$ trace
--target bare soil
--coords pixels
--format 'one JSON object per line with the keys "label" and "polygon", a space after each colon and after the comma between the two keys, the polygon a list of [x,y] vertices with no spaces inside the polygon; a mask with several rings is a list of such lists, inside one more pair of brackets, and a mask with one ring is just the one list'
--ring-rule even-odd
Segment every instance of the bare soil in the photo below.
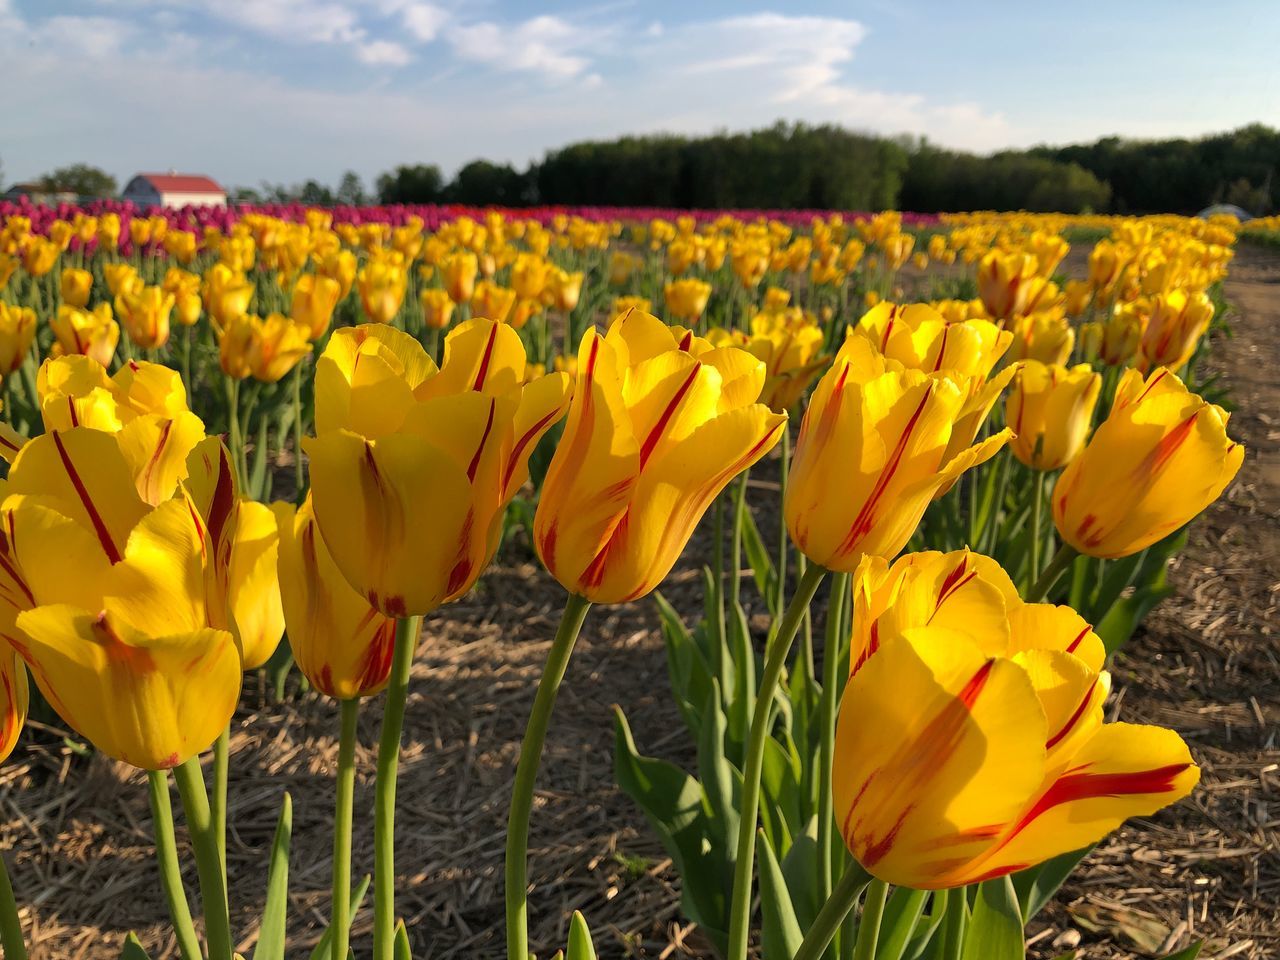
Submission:
{"label": "bare soil", "polygon": [[[1276,835],[1280,822],[1280,643],[1277,639],[1280,559],[1280,257],[1242,244],[1227,285],[1235,337],[1215,343],[1210,365],[1224,375],[1236,410],[1231,429],[1250,451],[1236,484],[1198,522],[1171,575],[1178,592],[1157,609],[1115,664],[1114,715],[1173,726],[1187,738],[1205,774],[1199,791],[1175,809],[1125,826],[1088,858],[1035,933],[1034,954],[1050,957],[1078,944],[1089,959],[1152,956],[1207,937],[1206,957],[1264,958],[1280,955],[1280,857]],[[428,621],[412,679],[398,802],[399,903],[419,958],[497,958],[503,956],[501,868],[506,807],[519,741],[561,603],[561,590],[518,544],[470,596]],[[678,879],[637,809],[612,784],[612,705],[624,706],[643,751],[687,763],[693,755],[668,693],[664,650],[653,606],[646,604],[592,610],[557,707],[534,811],[531,857],[533,948],[543,957],[564,943],[570,912],[581,908],[591,923],[602,958],[709,956],[706,943],[678,911]],[[175,957],[154,860],[145,780],[124,766],[68,748],[56,725],[34,727],[0,773],[0,837],[23,911],[33,960],[115,958],[125,934],[134,929],[155,960]],[[327,919],[329,841],[337,720],[333,703],[294,689],[278,703],[257,676],[248,678],[234,726],[229,851],[233,913],[242,953],[252,951],[264,892],[267,855],[282,791],[295,803],[289,957],[306,956]],[[375,699],[362,711],[355,875],[371,870],[371,776],[381,703]],[[700,604],[695,562],[689,561],[663,588],[679,609],[693,614]],[[371,914],[367,902],[356,918],[356,955],[367,955]],[[708,543],[700,533],[688,557],[707,556]]]}

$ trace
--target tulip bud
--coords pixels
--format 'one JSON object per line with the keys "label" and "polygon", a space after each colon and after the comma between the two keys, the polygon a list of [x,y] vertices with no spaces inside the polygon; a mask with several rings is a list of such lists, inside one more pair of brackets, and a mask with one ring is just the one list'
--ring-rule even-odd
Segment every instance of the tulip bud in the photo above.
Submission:
{"label": "tulip bud", "polygon": [[92,274],[85,270],[74,268],[67,268],[62,271],[60,279],[60,289],[63,302],[71,306],[83,308],[87,305],[92,287],[93,281]]}
{"label": "tulip bud", "polygon": [[589,327],[578,351],[576,387],[568,421],[545,480],[534,523],[534,543],[545,566],[566,588],[595,602],[614,603],[636,600],[654,589],[674,565],[703,513],[732,478],[763,456],[779,440],[786,418],[755,402],[765,379],[764,364],[736,348],[711,349],[649,315],[633,311],[614,321],[605,337]]}
{"label": "tulip bud", "polygon": [[1096,842],[1131,816],[1146,816],[1188,794],[1200,778],[1185,743],[1173,731],[1151,726],[1104,722],[1104,703],[1110,686],[1101,641],[1075,612],[1066,607],[1021,603],[1007,576],[991,559],[963,552],[908,555],[891,566],[869,557],[854,575],[855,621],[866,637],[854,640],[854,671],[845,688],[836,733],[832,786],[835,817],[848,848],[864,869],[888,883],[923,890],[955,888],[1007,875]]}
{"label": "tulip bud", "polygon": [[317,690],[338,700],[375,695],[385,684],[389,676],[395,635],[395,620],[381,614],[347,583],[331,556],[316,523],[310,495],[296,513],[291,503],[272,504],[279,530],[279,574],[285,621],[291,650],[300,670]]}
{"label": "tulip bud", "polygon": [[1052,500],[1055,524],[1062,539],[1080,552],[1096,557],[1115,558],[1133,555],[1183,526],[1213,502],[1236,474],[1243,460],[1244,447],[1227,436],[1228,413],[1190,392],[1176,376],[1163,367],[1146,378],[1136,370],[1127,370],[1118,385],[1111,411],[1082,452],[1066,468],[1055,485]]}
{"label": "tulip bud", "polygon": [[1020,462],[1035,470],[1056,470],[1071,462],[1083,447],[1093,421],[1093,416],[1101,388],[1101,377],[1086,363],[1068,369],[1061,365],[1048,365],[1032,360],[1022,364],[1015,376],[1006,404],[1006,421],[1015,434],[1009,447]]}

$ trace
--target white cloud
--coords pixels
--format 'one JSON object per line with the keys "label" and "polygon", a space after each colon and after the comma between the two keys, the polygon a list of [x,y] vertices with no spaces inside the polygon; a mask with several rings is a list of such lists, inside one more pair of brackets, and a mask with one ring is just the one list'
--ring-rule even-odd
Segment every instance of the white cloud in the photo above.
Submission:
{"label": "white cloud", "polygon": [[[102,16],[54,16],[44,21],[36,28],[29,31],[27,41],[32,47],[52,53],[83,56],[91,58],[102,58],[115,55],[135,32],[133,26],[128,21]],[[4,17],[4,11],[0,9],[0,18]]]}
{"label": "white cloud", "polygon": [[583,73],[592,63],[581,51],[591,47],[602,32],[574,25],[559,17],[543,15],[514,24],[503,24],[487,21],[467,25],[459,24],[448,31],[447,37],[456,55],[466,60],[490,65],[503,70],[530,71],[555,79],[571,78]]}
{"label": "white cloud", "polygon": [[411,62],[412,57],[408,50],[400,44],[389,41],[370,41],[360,43],[356,46],[358,59],[363,63],[374,66],[392,66],[397,67],[404,66]]}
{"label": "white cloud", "polygon": [[358,42],[363,36],[357,13],[352,7],[328,0],[204,0],[203,6],[208,13],[226,21],[233,26],[244,27],[287,42],[319,43]]}
{"label": "white cloud", "polygon": [[436,39],[444,25],[449,21],[450,15],[448,11],[432,3],[415,0],[384,0],[383,9],[387,14],[398,14],[403,27],[413,39],[421,43],[429,43]]}

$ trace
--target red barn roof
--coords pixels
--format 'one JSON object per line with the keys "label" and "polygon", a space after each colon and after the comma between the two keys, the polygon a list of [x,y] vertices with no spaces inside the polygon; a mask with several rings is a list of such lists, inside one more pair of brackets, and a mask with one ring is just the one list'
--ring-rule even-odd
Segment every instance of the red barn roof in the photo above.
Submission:
{"label": "red barn roof", "polygon": [[146,180],[158,191],[165,192],[225,194],[223,188],[210,178],[202,175],[167,174],[155,174],[145,173],[137,176]]}

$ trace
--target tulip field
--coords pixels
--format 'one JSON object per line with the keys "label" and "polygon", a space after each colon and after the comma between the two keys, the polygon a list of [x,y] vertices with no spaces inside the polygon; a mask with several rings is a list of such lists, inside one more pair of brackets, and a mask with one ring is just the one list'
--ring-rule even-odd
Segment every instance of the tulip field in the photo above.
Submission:
{"label": "tulip field", "polygon": [[139,960],[708,957],[736,960],[1004,960],[1031,957],[1267,957],[1280,946],[1274,804],[1277,764],[1275,442],[1276,263],[1235,218],[664,210],[260,207],[142,211],[106,202],[83,208],[0,204],[0,780],[5,810],[0,888],[2,956]]}

